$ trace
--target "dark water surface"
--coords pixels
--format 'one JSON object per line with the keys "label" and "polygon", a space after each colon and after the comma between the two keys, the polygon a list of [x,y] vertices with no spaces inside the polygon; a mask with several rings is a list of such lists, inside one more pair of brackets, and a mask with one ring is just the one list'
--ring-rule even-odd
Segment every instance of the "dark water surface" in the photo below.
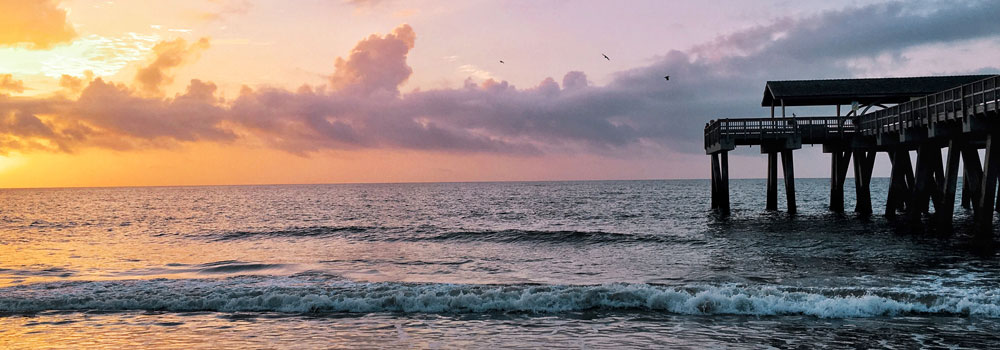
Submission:
{"label": "dark water surface", "polygon": [[[764,211],[764,180],[735,180],[732,184],[733,217],[721,220],[710,213],[708,180],[659,181],[325,185],[0,190],[0,347],[141,347],[182,348],[253,347],[284,348],[448,348],[539,347],[574,348],[649,347],[700,348],[889,347],[996,348],[1000,342],[1000,258],[968,237],[969,212],[956,209],[957,235],[946,236],[920,225],[827,212],[828,180],[798,179],[799,215]],[[884,201],[886,179],[872,180],[876,213]],[[853,206],[852,190],[846,191],[848,209]]]}

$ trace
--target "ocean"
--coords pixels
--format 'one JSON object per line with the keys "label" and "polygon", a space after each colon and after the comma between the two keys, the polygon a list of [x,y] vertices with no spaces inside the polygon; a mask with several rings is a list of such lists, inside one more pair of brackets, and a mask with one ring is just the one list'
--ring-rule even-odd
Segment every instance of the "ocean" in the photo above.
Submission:
{"label": "ocean", "polygon": [[[938,232],[924,224],[854,216],[852,180],[845,185],[846,214],[828,212],[828,179],[798,179],[798,215],[764,211],[764,180],[732,180],[732,217],[720,219],[710,211],[708,180],[304,185],[40,189],[0,189],[0,348],[587,348],[997,348],[1000,344],[1000,257],[969,236],[970,213],[956,205],[956,233]],[[875,178],[872,191],[875,211],[882,212],[887,180]]]}

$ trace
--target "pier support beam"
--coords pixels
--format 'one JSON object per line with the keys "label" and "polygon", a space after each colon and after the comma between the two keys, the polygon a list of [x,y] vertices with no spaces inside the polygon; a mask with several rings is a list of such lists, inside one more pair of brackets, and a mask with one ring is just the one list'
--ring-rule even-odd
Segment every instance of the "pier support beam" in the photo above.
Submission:
{"label": "pier support beam", "polygon": [[886,203],[885,215],[888,217],[894,217],[897,211],[907,209],[908,205],[913,182],[907,183],[907,173],[912,174],[912,164],[910,160],[909,152],[905,150],[898,150],[888,152],[891,163],[890,183]]}
{"label": "pier support beam", "polygon": [[874,162],[876,152],[854,151],[854,169],[856,193],[856,203],[855,212],[862,215],[870,215],[872,212],[870,189],[870,183]]}
{"label": "pier support beam", "polygon": [[911,209],[908,214],[909,218],[915,221],[919,221],[921,214],[925,214],[929,213],[930,201],[934,198],[935,210],[940,208],[940,200],[941,196],[937,191],[942,187],[938,185],[944,181],[938,181],[938,174],[941,167],[941,157],[940,148],[936,146],[926,144],[919,147],[917,152],[916,171],[916,180],[914,185],[911,205]]}
{"label": "pier support beam", "polygon": [[834,212],[840,213],[844,211],[844,190],[843,186],[845,181],[851,154],[850,152],[845,152],[835,151],[831,153],[831,182],[830,205],[830,210]]}
{"label": "pier support beam", "polygon": [[720,190],[721,194],[721,214],[724,216],[729,216],[730,214],[729,180],[728,163],[728,151],[723,151],[719,153],[720,158],[721,178],[720,182],[721,186]]}
{"label": "pier support beam", "polygon": [[777,153],[771,151],[768,155],[767,191],[766,196],[766,210],[770,210],[772,211],[777,210]]}
{"label": "pier support beam", "polygon": [[718,156],[715,154],[710,154],[711,172],[711,209],[716,211],[719,207],[719,203],[718,199],[719,195],[718,182],[719,182],[720,172],[718,168],[717,160]]}
{"label": "pier support beam", "polygon": [[957,186],[957,181],[959,170],[959,162],[961,154],[961,150],[965,147],[965,141],[952,138],[949,142],[945,172],[945,179],[942,187],[943,197],[935,208],[935,215],[939,225],[943,228],[951,228],[953,222],[954,208]]}
{"label": "pier support beam", "polygon": [[965,178],[963,179],[963,183],[968,186],[970,207],[973,211],[975,216],[978,211],[980,189],[982,184],[983,172],[977,149],[973,147],[966,147],[961,150],[965,174]]}
{"label": "pier support beam", "polygon": [[786,150],[781,152],[785,186],[787,213],[794,214],[797,210],[795,198],[794,173],[793,155],[792,150]]}
{"label": "pier support beam", "polygon": [[712,170],[712,209],[717,211],[720,215],[725,217],[730,215],[729,185],[728,172],[728,152],[724,151],[711,154]]}
{"label": "pier support beam", "polygon": [[998,192],[997,200],[994,209],[996,212],[1000,212],[1000,192]]}
{"label": "pier support beam", "polygon": [[967,169],[966,171],[963,166],[963,182],[962,180],[963,185],[961,197],[961,205],[964,209],[969,210],[971,209],[972,198],[971,197],[972,195],[970,191],[970,184]]}
{"label": "pier support beam", "polygon": [[976,236],[979,239],[992,241],[992,224],[994,204],[996,196],[998,176],[1000,176],[1000,150],[996,142],[1000,142],[997,138],[1000,134],[996,131],[992,131],[987,135],[986,142],[986,149],[983,172],[982,184],[980,188],[978,210],[974,213],[976,222],[977,230]]}

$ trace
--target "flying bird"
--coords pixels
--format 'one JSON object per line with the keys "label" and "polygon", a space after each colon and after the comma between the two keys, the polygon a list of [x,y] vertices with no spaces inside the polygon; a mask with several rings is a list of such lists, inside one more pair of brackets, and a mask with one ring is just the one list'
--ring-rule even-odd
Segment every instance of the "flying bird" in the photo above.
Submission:
{"label": "flying bird", "polygon": [[498,61],[502,64],[504,64],[504,61],[502,60]]}
{"label": "flying bird", "polygon": [[610,59],[607,55],[602,53],[602,56],[609,61],[610,61]]}
{"label": "flying bird", "polygon": [[669,77],[671,76],[668,75],[664,77],[667,81],[669,81]]}

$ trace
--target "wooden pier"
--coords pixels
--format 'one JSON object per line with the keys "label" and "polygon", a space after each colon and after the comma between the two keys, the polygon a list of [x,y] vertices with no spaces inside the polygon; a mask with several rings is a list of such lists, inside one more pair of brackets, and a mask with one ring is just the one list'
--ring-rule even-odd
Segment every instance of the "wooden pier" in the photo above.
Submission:
{"label": "wooden pier", "polygon": [[[977,229],[984,237],[992,237],[993,210],[999,210],[997,187],[1000,174],[1000,112],[998,108],[1000,76],[993,75],[898,78],[779,81],[768,81],[761,106],[770,108],[771,118],[717,119],[705,126],[705,149],[712,161],[712,208],[725,217],[730,214],[728,152],[739,146],[759,146],[762,154],[768,154],[766,210],[778,210],[777,177],[779,155],[784,178],[786,210],[790,213],[796,212],[794,180],[793,151],[805,144],[822,144],[823,152],[830,154],[831,167],[829,209],[835,212],[844,212],[844,185],[849,165],[853,163],[856,197],[855,212],[861,215],[872,215],[870,181],[877,156],[884,152],[892,167],[884,215],[891,217],[904,213],[908,219],[918,220],[924,215],[932,215],[934,223],[951,227],[959,173],[963,174],[962,205],[973,210]],[[786,117],[786,108],[791,106],[836,106],[836,116]],[[978,149],[985,149],[985,159],[980,159]],[[849,106],[849,111],[842,115],[841,106]],[[910,151],[916,151],[915,162],[911,161]],[[941,155],[944,148],[948,150],[944,161]]]}

